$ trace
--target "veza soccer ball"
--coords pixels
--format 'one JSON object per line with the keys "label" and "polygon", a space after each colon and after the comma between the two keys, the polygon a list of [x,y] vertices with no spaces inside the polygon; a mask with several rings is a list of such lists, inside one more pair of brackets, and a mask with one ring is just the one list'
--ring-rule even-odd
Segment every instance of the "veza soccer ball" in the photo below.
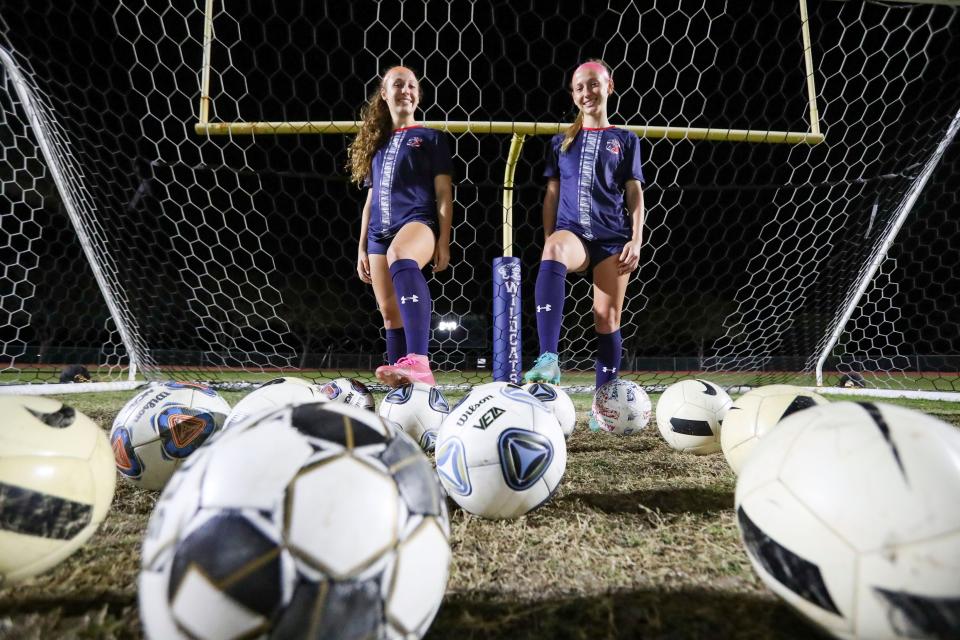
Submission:
{"label": "veza soccer ball", "polygon": [[421,638],[438,610],[445,589],[450,559],[448,517],[433,467],[415,442],[405,434],[387,427],[376,414],[344,404],[323,402],[283,408],[245,421],[218,436],[217,442],[186,462],[167,486],[150,519],[142,550],[139,603],[146,636],[157,638],[315,637],[320,638]]}
{"label": "veza soccer ball", "polygon": [[109,442],[102,431],[90,418],[70,407],[52,399],[36,397],[0,397],[0,535],[0,585],[28,578],[55,566],[83,545],[93,534],[106,515],[112,502],[116,479]]}
{"label": "veza soccer ball", "polygon": [[720,451],[720,425],[732,403],[730,396],[720,387],[709,381],[697,379],[677,382],[668,387],[661,396],[656,407],[656,419],[658,428],[665,441],[674,449],[700,455],[712,454]]}
{"label": "veza soccer ball", "polygon": [[424,451],[434,451],[439,426],[450,410],[448,403],[439,388],[418,382],[398,387],[386,395],[379,407],[379,415],[385,419],[395,422],[405,432],[418,442]]}
{"label": "veza soccer ball", "polygon": [[230,411],[230,405],[210,387],[192,383],[166,382],[149,386],[126,404],[114,420],[110,435],[117,469],[125,478],[147,489],[161,489],[179,465],[220,429]]}
{"label": "veza soccer ball", "polygon": [[520,386],[504,382],[494,382],[474,387],[451,411],[440,427],[436,451],[437,472],[447,493],[466,511],[491,519],[519,517],[547,501],[559,484],[566,466],[566,446],[562,431],[555,417],[544,405]]}
{"label": "veza soccer ball", "polygon": [[645,391],[633,382],[617,378],[604,383],[597,391],[594,396],[591,411],[599,426],[599,430],[619,435],[629,435],[640,431],[648,425],[652,411],[651,401]]}
{"label": "veza soccer ball", "polygon": [[576,409],[568,394],[554,384],[536,382],[524,385],[523,388],[546,405],[558,420],[565,438],[569,438],[575,430],[576,420]]}
{"label": "veza soccer ball", "polygon": [[723,453],[728,463],[736,474],[740,472],[759,440],[766,436],[780,420],[796,412],[827,402],[822,396],[791,385],[768,385],[751,390],[736,400],[727,412],[721,429],[720,440]]}
{"label": "veza soccer ball", "polygon": [[917,411],[884,404],[840,402],[806,409],[783,420],[758,445],[738,478],[735,497],[736,511],[742,539],[752,565],[766,585],[807,618],[838,638],[960,638],[960,616],[956,615],[960,592],[960,430]]}
{"label": "veza soccer ball", "polygon": [[227,429],[241,421],[246,419],[253,415],[288,405],[302,404],[310,402],[326,401],[327,398],[318,385],[315,385],[304,379],[295,377],[281,377],[267,381],[246,396],[235,405],[224,422],[223,428]]}
{"label": "veza soccer ball", "polygon": [[363,383],[355,379],[349,378],[337,378],[321,386],[322,393],[331,401],[345,403],[371,411],[375,411],[375,401],[373,395]]}

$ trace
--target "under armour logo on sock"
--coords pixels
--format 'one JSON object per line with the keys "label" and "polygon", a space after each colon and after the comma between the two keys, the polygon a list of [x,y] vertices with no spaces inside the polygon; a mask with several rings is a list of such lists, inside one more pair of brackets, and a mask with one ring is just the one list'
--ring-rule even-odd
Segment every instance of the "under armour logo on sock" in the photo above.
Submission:
{"label": "under armour logo on sock", "polygon": [[547,304],[543,306],[538,305],[536,306],[536,310],[538,313],[542,311],[549,312],[553,309],[552,308],[550,304]]}
{"label": "under armour logo on sock", "polygon": [[418,303],[419,299],[417,295],[413,295],[409,297],[401,296],[401,304],[406,304],[407,301],[410,301],[414,303]]}
{"label": "under armour logo on sock", "polygon": [[618,370],[614,367],[615,368],[609,368],[605,366],[603,366],[601,370],[605,373],[616,373],[617,371]]}

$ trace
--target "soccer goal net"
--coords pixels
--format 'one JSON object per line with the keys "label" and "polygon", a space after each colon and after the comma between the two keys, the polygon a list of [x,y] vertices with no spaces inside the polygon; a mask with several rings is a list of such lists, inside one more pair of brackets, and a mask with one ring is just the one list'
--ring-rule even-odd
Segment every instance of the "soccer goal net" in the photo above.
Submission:
{"label": "soccer goal net", "polygon": [[[372,381],[372,370],[384,361],[383,331],[372,292],[355,275],[362,192],[349,184],[343,163],[359,109],[385,68],[399,63],[416,69],[424,86],[421,119],[448,131],[454,152],[454,228],[451,269],[428,279],[434,301],[431,352],[444,385],[472,384],[489,378],[493,345],[492,261],[508,253],[521,260],[523,364],[537,356],[532,287],[542,244],[543,161],[549,136],[575,115],[568,89],[571,70],[586,58],[603,58],[614,70],[610,120],[640,134],[646,176],[645,246],[622,313],[623,374],[654,389],[696,372],[729,387],[780,382],[862,385],[887,389],[960,390],[960,339],[957,306],[960,73],[958,8],[936,4],[831,1],[812,4],[768,2],[480,3],[471,0],[326,3],[173,0],[146,4],[121,2],[34,2],[17,12],[0,10],[2,231],[0,242],[0,383],[51,382],[66,364],[85,364],[98,381],[174,377],[222,382],[249,381],[283,372],[316,378],[349,375]],[[594,337],[590,279],[571,277],[560,349],[569,384],[592,385]]]}

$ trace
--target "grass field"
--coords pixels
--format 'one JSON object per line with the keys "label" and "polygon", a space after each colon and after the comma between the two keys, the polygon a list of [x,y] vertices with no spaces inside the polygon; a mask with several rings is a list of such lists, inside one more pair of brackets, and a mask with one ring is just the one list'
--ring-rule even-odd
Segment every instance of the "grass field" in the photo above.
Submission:
{"label": "grass field", "polygon": [[[577,394],[578,426],[569,443],[566,476],[553,500],[537,511],[514,521],[485,521],[451,506],[453,560],[446,598],[427,638],[765,638],[818,638],[817,631],[780,602],[754,575],[739,541],[733,510],[735,477],[720,454],[701,458],[673,452],[662,440],[654,424],[635,437],[619,438],[586,430],[589,395]],[[112,511],[98,532],[86,546],[49,573],[0,591],[0,638],[141,638],[136,589],[140,540],[157,495],[119,479]],[[60,398],[85,412],[106,429],[132,392],[64,396]],[[895,401],[934,414],[960,425],[960,405],[933,402]],[[245,394],[227,391],[223,395],[233,404]]]}

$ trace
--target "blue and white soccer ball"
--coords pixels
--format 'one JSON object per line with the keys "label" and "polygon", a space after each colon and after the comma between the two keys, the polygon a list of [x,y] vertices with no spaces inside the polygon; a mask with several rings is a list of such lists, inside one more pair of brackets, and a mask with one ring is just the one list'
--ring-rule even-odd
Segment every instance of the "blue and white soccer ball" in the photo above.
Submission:
{"label": "blue and white soccer ball", "polygon": [[548,383],[537,382],[527,384],[522,387],[542,402],[554,415],[557,419],[566,439],[570,438],[575,429],[576,423],[576,409],[569,395],[558,386]]}
{"label": "blue and white soccer ball", "polygon": [[171,480],[152,513],[142,548],[142,564],[139,582],[139,608],[146,635],[153,638],[315,637],[320,638],[420,638],[427,632],[445,592],[451,555],[447,511],[433,467],[413,439],[389,427],[374,413],[344,404],[324,402],[282,408],[236,425],[190,460]]}
{"label": "blue and white soccer ball", "polygon": [[373,411],[375,410],[375,400],[373,395],[366,386],[358,380],[351,378],[341,377],[324,384],[321,387],[322,392],[329,401],[343,403]]}
{"label": "blue and white soccer ball", "polygon": [[286,406],[327,400],[326,394],[322,392],[320,387],[302,378],[286,376],[272,379],[266,382],[240,400],[233,408],[227,417],[223,427],[225,430],[254,415]]}
{"label": "blue and white soccer ball", "polygon": [[115,418],[110,435],[116,466],[122,476],[140,486],[149,489],[161,489],[183,461],[220,430],[231,410],[230,406],[214,389],[200,384],[172,381],[150,385],[126,404]]}
{"label": "blue and white soccer ball", "polygon": [[406,433],[419,443],[423,451],[434,451],[438,432],[441,424],[450,410],[449,404],[440,389],[420,382],[397,387],[385,396],[379,407],[379,415],[386,420],[394,422]]}
{"label": "blue and white soccer ball", "polygon": [[601,431],[621,435],[631,435],[644,429],[649,423],[652,411],[651,401],[645,391],[634,382],[618,378],[608,381],[595,391],[591,411]]}
{"label": "blue and white soccer ball", "polygon": [[564,436],[556,417],[538,400],[520,386],[504,382],[494,382],[475,387],[453,408],[440,427],[436,450],[437,471],[448,495],[467,511],[491,519],[505,519],[519,517],[547,501],[556,489],[565,471],[567,455]]}

